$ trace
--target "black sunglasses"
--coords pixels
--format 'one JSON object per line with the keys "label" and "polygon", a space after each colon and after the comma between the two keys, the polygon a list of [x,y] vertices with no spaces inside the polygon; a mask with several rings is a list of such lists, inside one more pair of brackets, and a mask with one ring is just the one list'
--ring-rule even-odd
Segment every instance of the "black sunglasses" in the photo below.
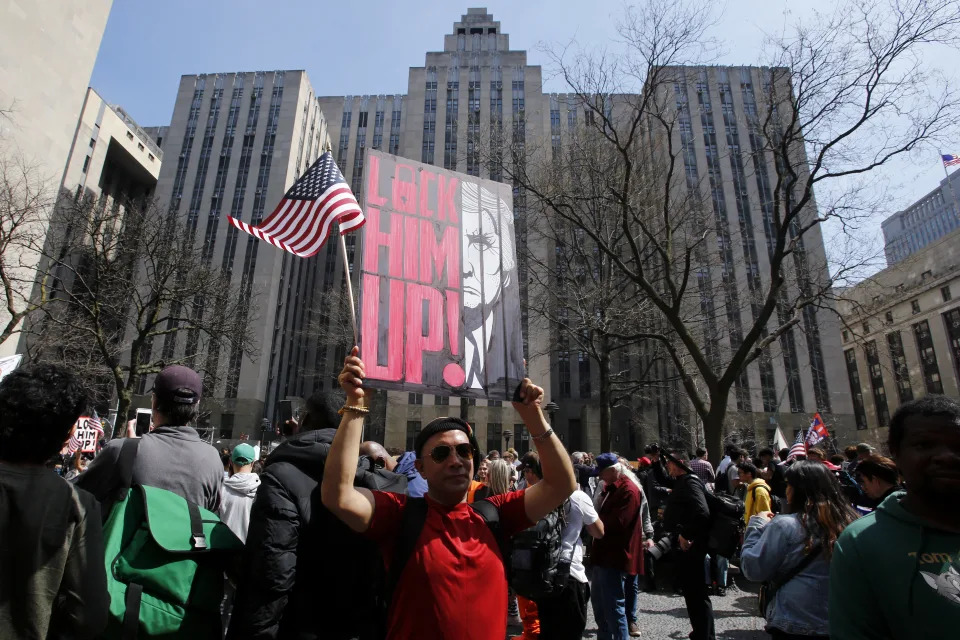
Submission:
{"label": "black sunglasses", "polygon": [[449,456],[454,449],[458,457],[462,460],[473,460],[473,454],[472,446],[468,443],[461,443],[454,446],[446,445],[439,445],[433,448],[430,452],[430,456],[435,462],[440,463],[444,462]]}

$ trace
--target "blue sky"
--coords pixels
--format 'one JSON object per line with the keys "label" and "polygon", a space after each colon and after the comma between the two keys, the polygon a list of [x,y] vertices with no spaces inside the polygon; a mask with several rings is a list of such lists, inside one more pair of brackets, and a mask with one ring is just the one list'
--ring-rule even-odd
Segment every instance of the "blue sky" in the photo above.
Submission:
{"label": "blue sky", "polygon": [[[484,4],[429,0],[410,3],[385,0],[334,2],[327,0],[166,0],[162,2],[115,0],[90,84],[110,102],[122,105],[142,126],[169,124],[179,79],[182,74],[305,68],[318,95],[335,95],[406,92],[409,66],[423,66],[425,51],[441,50],[444,36],[467,7]],[[576,39],[581,46],[604,47],[616,39],[616,25],[625,5],[619,1],[515,0],[485,3],[510,39],[511,49],[527,49],[529,64],[544,64],[545,79],[549,73],[547,57],[537,47]],[[807,17],[812,9],[832,10],[837,4],[831,0],[728,0],[712,33],[723,41],[724,52],[718,63],[760,64],[764,34],[780,32],[786,22]],[[935,188],[944,175],[935,149],[929,149],[883,170],[896,192],[888,211],[878,211],[870,227],[875,240],[879,235],[879,220]],[[941,56],[941,65],[957,78],[960,54],[949,50]],[[556,79],[547,79],[547,90],[562,91],[564,86]],[[960,153],[959,137],[951,152]]]}

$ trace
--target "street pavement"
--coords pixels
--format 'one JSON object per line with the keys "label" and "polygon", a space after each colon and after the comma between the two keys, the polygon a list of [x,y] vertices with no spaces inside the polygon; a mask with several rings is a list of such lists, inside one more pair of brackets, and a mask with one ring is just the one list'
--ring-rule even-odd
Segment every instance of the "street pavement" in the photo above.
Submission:
{"label": "street pavement", "polygon": [[[756,585],[746,585],[743,591],[733,586],[727,590],[725,597],[711,596],[715,616],[716,636],[718,640],[769,640],[769,636],[763,631],[764,620],[756,615]],[[674,595],[666,590],[655,593],[639,593],[638,618],[643,638],[650,640],[685,640],[691,631],[683,597]],[[597,630],[593,615],[591,603],[586,630],[582,638],[597,639]],[[509,627],[508,638],[523,631],[517,627]]]}

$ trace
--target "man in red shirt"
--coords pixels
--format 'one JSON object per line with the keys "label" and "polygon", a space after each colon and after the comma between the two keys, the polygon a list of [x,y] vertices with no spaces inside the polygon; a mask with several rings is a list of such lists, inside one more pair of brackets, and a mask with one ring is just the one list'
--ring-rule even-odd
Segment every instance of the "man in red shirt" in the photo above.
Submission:
{"label": "man in red shirt", "polygon": [[[425,497],[427,510],[425,524],[397,581],[388,612],[388,640],[502,640],[506,634],[507,582],[497,542],[488,524],[466,501],[478,453],[469,425],[457,419],[438,418],[424,427],[415,442],[416,467],[430,487]],[[356,347],[346,359],[339,381],[347,396],[342,421],[329,452],[321,490],[323,504],[353,530],[364,534],[381,544],[388,566],[392,563],[407,497],[353,487],[364,416],[364,368]],[[501,532],[508,537],[531,526],[561,504],[578,487],[569,457],[540,410],[544,390],[525,379],[519,388],[522,401],[512,403],[523,420],[540,455],[543,480],[525,490],[494,496],[488,500],[499,510]]]}
{"label": "man in red shirt", "polygon": [[627,640],[629,636],[628,617],[625,608],[625,582],[643,572],[642,528],[639,524],[641,504],[641,496],[637,485],[628,478],[618,465],[618,456],[614,453],[604,453],[597,457],[597,469],[604,484],[599,504],[598,512],[604,528],[604,537],[594,541],[591,557],[593,569],[593,605],[599,640]]}

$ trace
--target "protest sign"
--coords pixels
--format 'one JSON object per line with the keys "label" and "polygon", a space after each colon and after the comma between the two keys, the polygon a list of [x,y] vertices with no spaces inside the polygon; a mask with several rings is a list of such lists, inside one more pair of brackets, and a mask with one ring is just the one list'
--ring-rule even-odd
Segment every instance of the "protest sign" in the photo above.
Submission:
{"label": "protest sign", "polygon": [[367,155],[363,199],[367,223],[363,229],[363,248],[360,281],[360,348],[366,367],[366,380],[374,387],[388,389],[501,400],[509,399],[523,375],[522,337],[512,194],[509,186],[370,150]]}
{"label": "protest sign", "polygon": [[77,449],[82,453],[95,453],[98,440],[103,433],[102,428],[98,429],[94,428],[93,423],[90,417],[83,416],[78,419],[76,429],[73,439],[80,444]]}

